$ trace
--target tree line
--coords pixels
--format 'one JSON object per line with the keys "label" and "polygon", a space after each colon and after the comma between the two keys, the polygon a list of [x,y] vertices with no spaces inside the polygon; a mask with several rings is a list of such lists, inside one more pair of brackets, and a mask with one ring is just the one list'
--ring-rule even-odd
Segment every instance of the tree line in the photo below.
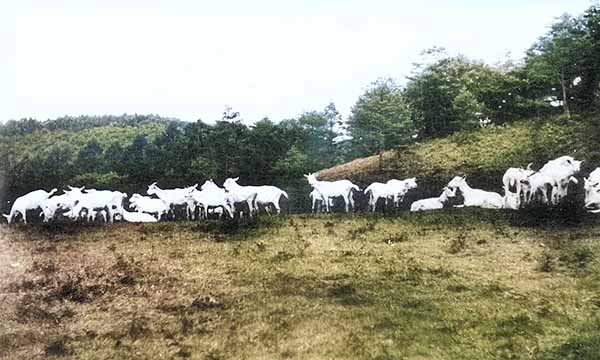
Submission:
{"label": "tree line", "polygon": [[[347,119],[342,119],[334,104],[330,103],[322,109],[304,113],[294,118],[275,121],[266,118],[249,125],[242,121],[239,113],[227,108],[220,120],[209,123],[199,120],[191,123],[153,115],[94,116],[66,117],[44,121],[32,119],[12,120],[0,125],[0,195],[4,201],[34,189],[81,185],[106,188],[118,188],[130,192],[144,190],[149,183],[156,181],[164,187],[188,185],[210,178],[221,181],[230,176],[239,176],[245,184],[274,184],[290,190],[292,198],[305,198],[307,190],[302,174],[329,167],[356,158],[375,154],[381,151],[484,126],[499,126],[520,119],[563,114],[568,118],[575,114],[586,114],[599,110],[600,56],[600,8],[594,4],[579,16],[562,15],[531,47],[522,60],[491,65],[461,56],[448,56],[442,48],[427,49],[403,84],[393,79],[380,79],[371,84],[357,100]],[[298,200],[292,207],[306,206]]]}

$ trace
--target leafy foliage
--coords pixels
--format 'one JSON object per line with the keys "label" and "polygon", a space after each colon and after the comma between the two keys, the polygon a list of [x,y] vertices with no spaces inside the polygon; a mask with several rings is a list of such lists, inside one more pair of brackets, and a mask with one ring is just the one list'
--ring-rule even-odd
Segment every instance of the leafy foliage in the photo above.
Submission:
{"label": "leafy foliage", "polygon": [[395,146],[410,143],[415,132],[409,109],[401,90],[391,79],[376,81],[358,100],[354,106],[348,122],[349,133],[353,138],[352,142],[355,156],[362,156],[371,154],[380,150],[391,148]]}

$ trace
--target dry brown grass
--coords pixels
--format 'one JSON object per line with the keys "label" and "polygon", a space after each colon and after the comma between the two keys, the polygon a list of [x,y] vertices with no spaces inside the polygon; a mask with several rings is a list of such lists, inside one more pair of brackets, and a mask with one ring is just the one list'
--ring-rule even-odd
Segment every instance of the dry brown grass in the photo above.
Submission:
{"label": "dry brown grass", "polygon": [[[248,359],[295,358],[301,359],[398,358],[560,358],[562,349],[582,332],[600,330],[598,245],[596,241],[600,228],[594,221],[576,228],[545,227],[527,228],[510,225],[510,216],[465,210],[394,218],[329,216],[319,217],[294,216],[231,227],[213,224],[165,223],[142,225],[120,224],[108,227],[0,227],[0,307],[0,357],[26,359],[60,356],[81,359],[136,358]],[[554,264],[550,272],[539,271],[539,259],[546,252]]]}

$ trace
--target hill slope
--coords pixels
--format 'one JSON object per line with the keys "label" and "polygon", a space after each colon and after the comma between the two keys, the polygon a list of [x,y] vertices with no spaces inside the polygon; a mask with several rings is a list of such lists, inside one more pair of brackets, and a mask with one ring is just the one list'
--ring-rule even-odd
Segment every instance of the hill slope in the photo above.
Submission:
{"label": "hill slope", "polygon": [[375,181],[384,181],[393,178],[417,177],[421,192],[431,195],[436,194],[454,176],[467,173],[469,183],[473,186],[501,192],[501,178],[508,167],[524,167],[531,162],[537,168],[550,159],[567,154],[586,160],[581,173],[586,174],[594,168],[600,165],[600,149],[597,145],[600,133],[600,128],[596,117],[566,119],[560,117],[522,121],[500,127],[480,129],[476,131],[459,133],[443,139],[436,139],[399,149],[387,151],[382,154],[354,160],[319,172],[321,180],[330,180],[348,178],[363,186]]}

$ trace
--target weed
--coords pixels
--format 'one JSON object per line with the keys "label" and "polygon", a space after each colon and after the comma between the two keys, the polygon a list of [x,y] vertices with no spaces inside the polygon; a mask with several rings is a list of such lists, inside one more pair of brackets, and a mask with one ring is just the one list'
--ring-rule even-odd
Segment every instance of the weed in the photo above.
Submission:
{"label": "weed", "polygon": [[70,307],[62,305],[52,306],[48,304],[41,303],[34,297],[30,295],[24,295],[16,305],[15,310],[15,317],[17,321],[25,323],[31,321],[41,323],[57,324],[66,319],[72,318],[75,314],[73,310]]}
{"label": "weed", "polygon": [[555,258],[552,253],[546,250],[545,249],[537,258],[537,269],[540,271],[544,272],[548,272],[548,273],[553,271],[555,267]]}
{"label": "weed", "polygon": [[285,262],[295,257],[294,256],[294,255],[285,251],[277,251],[277,253],[271,259],[272,262],[277,263],[281,262]]}
{"label": "weed", "polygon": [[525,336],[533,336],[537,333],[541,333],[543,330],[539,323],[531,318],[528,314],[522,313],[497,321],[497,327],[495,335],[499,337],[509,337],[518,335]]}
{"label": "weed", "polygon": [[570,268],[576,270],[583,270],[592,262],[594,258],[594,254],[593,250],[586,246],[575,246],[562,254],[558,259],[558,260],[566,265]]}
{"label": "weed", "polygon": [[136,317],[128,324],[127,335],[134,340],[144,337],[148,336],[151,332],[148,319],[141,317]]}
{"label": "weed", "polygon": [[194,327],[194,322],[189,317],[185,316],[184,316],[180,319],[181,327],[181,332],[184,334],[189,334]]}
{"label": "weed", "polygon": [[376,222],[374,221],[368,221],[363,225],[359,226],[356,228],[348,230],[348,233],[350,240],[357,240],[361,239],[365,236],[367,235],[374,230],[376,226]]}
{"label": "weed", "polygon": [[48,276],[51,274],[55,273],[58,269],[56,263],[53,259],[45,259],[43,260],[38,260],[34,261],[32,268],[33,271],[39,272],[46,276]]}
{"label": "weed", "polygon": [[596,334],[579,334],[570,338],[564,343],[559,345],[554,348],[537,354],[536,359],[543,360],[558,360],[567,359],[590,360],[595,360],[600,358],[600,336]]}
{"label": "weed", "polygon": [[462,230],[458,235],[458,236],[452,238],[448,247],[447,252],[451,254],[456,254],[466,249],[467,245],[466,233]]}
{"label": "weed", "polygon": [[205,309],[222,308],[223,304],[217,300],[214,296],[210,295],[208,295],[204,296],[198,297],[194,299],[190,306],[190,308],[195,310],[198,311],[207,310]]}
{"label": "weed", "polygon": [[409,240],[409,236],[404,232],[398,232],[400,233],[389,234],[385,239],[384,237],[384,242],[389,245],[393,245],[392,244],[405,242]]}
{"label": "weed", "polygon": [[259,252],[265,252],[267,248],[267,246],[264,242],[258,241],[255,243],[256,249]]}
{"label": "weed", "polygon": [[59,338],[49,342],[45,349],[46,356],[58,356],[56,357],[68,356],[72,354],[72,351],[67,347],[66,343],[67,339],[64,337]]}
{"label": "weed", "polygon": [[65,300],[82,303],[87,302],[94,296],[93,291],[96,288],[88,287],[84,284],[84,278],[80,274],[74,275],[67,274],[58,278],[56,285],[48,295],[50,299]]}
{"label": "weed", "polygon": [[117,254],[115,263],[112,268],[119,283],[123,285],[133,285],[140,281],[143,276],[143,270],[141,262],[137,261],[132,257],[127,258],[122,254]]}
{"label": "weed", "polygon": [[182,347],[174,354],[178,357],[185,358],[190,358],[192,354],[192,352],[186,347]]}

